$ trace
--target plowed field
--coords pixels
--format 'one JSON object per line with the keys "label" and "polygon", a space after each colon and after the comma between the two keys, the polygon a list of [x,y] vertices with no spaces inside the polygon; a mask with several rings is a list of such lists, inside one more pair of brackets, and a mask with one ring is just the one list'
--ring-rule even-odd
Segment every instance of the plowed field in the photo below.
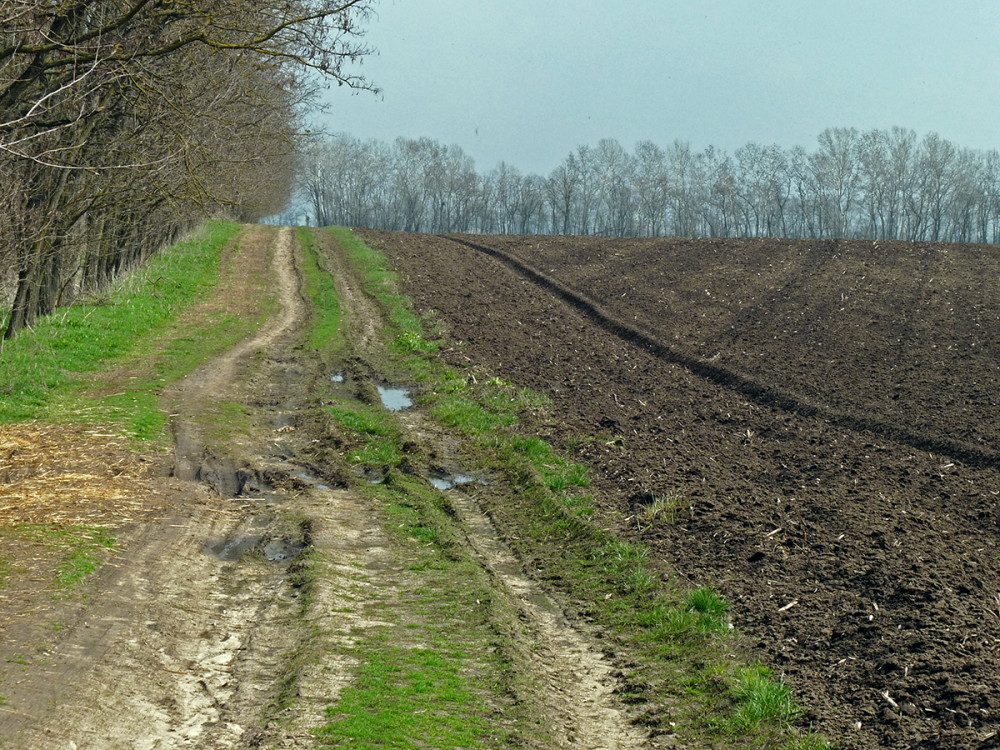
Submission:
{"label": "plowed field", "polygon": [[[551,396],[555,423],[540,426],[589,462],[599,510],[649,545],[691,583],[716,585],[730,600],[733,619],[751,649],[791,684],[809,722],[845,748],[960,748],[1000,746],[1000,557],[1000,428],[996,420],[1000,354],[1000,252],[992,247],[859,242],[505,237],[445,237],[364,231],[365,239],[384,250],[401,272],[403,289],[423,311],[433,311],[464,344],[451,354],[457,364],[475,360],[499,376]],[[636,510],[672,492],[682,499],[671,523],[636,526]]]}

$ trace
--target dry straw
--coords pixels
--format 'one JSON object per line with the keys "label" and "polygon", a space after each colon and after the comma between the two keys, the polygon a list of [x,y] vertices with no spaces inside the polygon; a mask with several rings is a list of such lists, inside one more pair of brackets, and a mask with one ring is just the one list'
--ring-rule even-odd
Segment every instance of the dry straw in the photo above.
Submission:
{"label": "dry straw", "polygon": [[30,424],[0,425],[0,525],[35,524],[56,524],[102,526],[117,526],[135,521],[163,503],[163,497],[157,490],[154,472],[155,458],[135,451],[124,437],[94,426]]}

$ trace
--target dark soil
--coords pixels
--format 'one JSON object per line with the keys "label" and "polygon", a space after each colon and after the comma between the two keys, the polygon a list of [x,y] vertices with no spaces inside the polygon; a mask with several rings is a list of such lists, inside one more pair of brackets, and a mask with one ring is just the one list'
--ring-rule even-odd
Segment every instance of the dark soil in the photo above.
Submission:
{"label": "dark soil", "polygon": [[[791,684],[809,722],[844,748],[961,748],[1000,747],[1000,598],[998,504],[1000,497],[1000,427],[995,419],[1000,356],[1000,255],[994,247],[857,242],[507,237],[457,238],[508,254],[500,258],[451,239],[417,234],[362,232],[391,257],[418,309],[434,312],[464,344],[451,354],[456,364],[473,360],[502,377],[548,393],[553,402],[555,441],[583,434],[607,439],[582,442],[577,455],[591,464],[596,501],[623,518],[658,494],[680,493],[684,508],[673,524],[631,530],[693,584],[714,584],[730,599],[732,616],[747,645]],[[513,268],[510,258],[519,259],[532,270]]]}

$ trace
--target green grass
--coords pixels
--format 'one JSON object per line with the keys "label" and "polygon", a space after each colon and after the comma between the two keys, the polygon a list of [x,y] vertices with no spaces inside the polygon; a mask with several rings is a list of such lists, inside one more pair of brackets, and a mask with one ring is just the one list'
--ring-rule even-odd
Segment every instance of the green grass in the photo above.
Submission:
{"label": "green grass", "polygon": [[[383,485],[367,487],[365,491],[374,496],[385,514],[385,528],[405,567],[392,573],[393,585],[367,613],[386,625],[367,627],[350,653],[360,664],[353,684],[341,691],[339,698],[326,709],[328,722],[314,732],[322,747],[381,748],[468,748],[512,746],[506,730],[495,725],[495,701],[504,699],[505,664],[494,622],[497,608],[504,606],[492,596],[491,584],[482,568],[469,556],[439,495],[418,478],[391,472]],[[518,709],[508,705],[504,721],[512,722]]]}
{"label": "green grass", "polygon": [[[138,352],[178,314],[212,289],[218,280],[221,251],[240,228],[233,223],[212,222],[190,241],[179,243],[151,259],[146,268],[120,281],[109,294],[66,308],[39,321],[37,325],[5,343],[0,362],[0,422],[17,422],[35,419],[87,421],[115,421],[125,424],[135,437],[145,439],[162,431],[163,417],[156,412],[155,397],[147,391],[153,383],[132,383],[126,391],[96,401],[80,396],[82,378]],[[153,376],[156,387],[189,372],[204,356],[203,343],[197,339],[176,340],[166,358],[167,363]],[[218,321],[219,329],[225,326],[225,321]]]}
{"label": "green grass", "polygon": [[462,675],[462,654],[447,654],[437,649],[399,648],[386,643],[381,649],[365,649],[366,663],[362,666],[355,685],[344,690],[339,701],[326,710],[331,722],[315,733],[325,747],[349,747],[361,750],[381,748],[484,747],[480,740],[485,728],[469,721],[468,710],[477,698],[468,689]]}
{"label": "green grass", "polygon": [[330,353],[339,353],[344,347],[345,341],[341,328],[342,313],[332,277],[321,265],[319,256],[316,250],[313,230],[305,227],[298,227],[298,236],[305,258],[305,263],[303,267],[304,288],[307,298],[312,302],[312,313],[306,335],[306,343],[315,350]]}
{"label": "green grass", "polygon": [[347,439],[347,450],[344,458],[350,463],[375,467],[393,467],[398,465],[402,459],[401,449],[402,435],[391,414],[383,409],[354,402],[325,406],[324,410],[331,418]]}
{"label": "green grass", "polygon": [[730,721],[730,726],[739,733],[746,734],[760,731],[763,726],[771,725],[780,728],[790,724],[801,713],[791,699],[791,691],[784,683],[774,680],[768,668],[757,665],[740,669],[732,688],[737,707]]}
{"label": "green grass", "polygon": [[454,394],[450,394],[436,399],[430,411],[431,415],[444,425],[454,428],[467,435],[479,435],[491,432],[501,425],[513,425],[516,421],[515,416],[497,414],[488,410],[466,396]]}

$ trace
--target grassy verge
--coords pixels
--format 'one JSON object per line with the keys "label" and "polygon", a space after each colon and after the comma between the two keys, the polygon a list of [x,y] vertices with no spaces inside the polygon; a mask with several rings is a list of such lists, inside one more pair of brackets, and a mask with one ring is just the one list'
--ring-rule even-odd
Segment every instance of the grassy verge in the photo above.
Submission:
{"label": "grassy verge", "polygon": [[[546,580],[558,580],[590,618],[611,635],[636,665],[625,678],[628,700],[648,706],[643,718],[654,732],[679,731],[688,741],[741,747],[817,749],[827,747],[823,739],[795,726],[800,713],[787,686],[740,653],[738,638],[727,618],[727,603],[707,586],[684,591],[640,543],[620,538],[588,522],[587,468],[563,457],[540,438],[517,431],[520,412],[544,408],[544,398],[494,379],[481,383],[457,373],[433,356],[443,342],[427,338],[410,301],[395,289],[395,276],[384,257],[342,229],[332,230],[367,290],[383,307],[390,322],[383,368],[421,384],[421,405],[444,425],[466,436],[465,445],[492,475],[504,478],[503,499],[490,509],[521,556]],[[650,517],[668,516],[678,500],[670,497]]]}
{"label": "grassy verge", "polygon": [[[180,243],[153,258],[146,268],[121,281],[110,293],[64,309],[40,321],[35,327],[6,342],[0,362],[0,422],[16,422],[28,420],[110,422],[122,424],[137,438],[149,438],[162,432],[163,418],[156,407],[156,390],[189,372],[205,358],[204,342],[213,340],[211,336],[174,336],[149,376],[133,381],[116,393],[86,398],[83,390],[99,371],[132,356],[140,360],[151,355],[155,343],[170,322],[218,283],[222,250],[238,232],[238,224],[211,222],[192,240]],[[232,327],[234,321],[221,314],[210,324],[217,335]]]}

